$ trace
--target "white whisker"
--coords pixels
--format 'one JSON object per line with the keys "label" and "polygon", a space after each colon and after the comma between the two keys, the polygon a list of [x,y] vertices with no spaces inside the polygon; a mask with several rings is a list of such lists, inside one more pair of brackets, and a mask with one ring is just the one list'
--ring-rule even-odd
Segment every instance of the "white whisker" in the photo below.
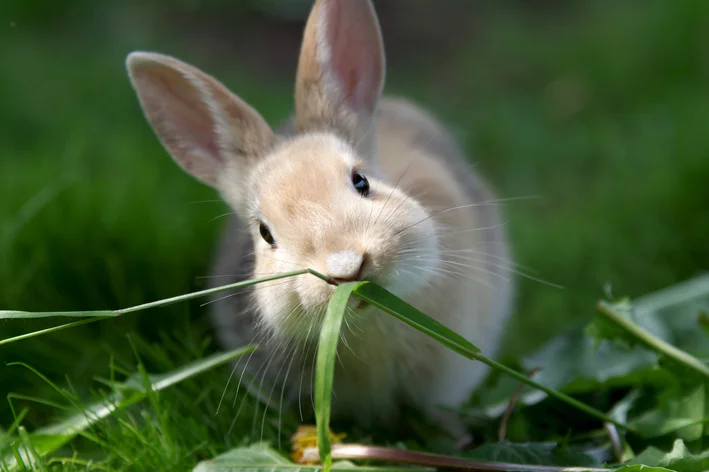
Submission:
{"label": "white whisker", "polygon": [[438,211],[398,231],[396,234],[402,233],[410,229],[427,220],[449,212],[468,208],[485,206],[487,205],[494,206],[506,202],[523,199],[536,198],[531,196],[526,197],[511,197],[509,198],[492,200],[457,206]]}

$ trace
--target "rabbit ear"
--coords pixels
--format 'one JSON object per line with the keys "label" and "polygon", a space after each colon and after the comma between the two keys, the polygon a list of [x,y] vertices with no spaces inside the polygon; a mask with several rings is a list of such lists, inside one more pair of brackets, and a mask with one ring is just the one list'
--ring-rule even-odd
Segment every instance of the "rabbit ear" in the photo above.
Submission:
{"label": "rabbit ear", "polygon": [[236,171],[237,178],[245,179],[249,167],[274,144],[275,137],[271,129],[265,121],[253,108],[226,89],[222,84],[210,76],[189,65],[171,57],[155,53],[133,52],[127,56],[126,64],[129,76],[147,120],[168,152],[183,169],[202,182],[221,190],[220,178],[227,169]]}
{"label": "rabbit ear", "polygon": [[370,0],[316,0],[307,22],[298,65],[296,84],[296,126],[301,132],[324,127],[338,131],[355,144],[362,140],[370,130],[375,109],[384,84],[385,60],[381,34],[376,14]]}

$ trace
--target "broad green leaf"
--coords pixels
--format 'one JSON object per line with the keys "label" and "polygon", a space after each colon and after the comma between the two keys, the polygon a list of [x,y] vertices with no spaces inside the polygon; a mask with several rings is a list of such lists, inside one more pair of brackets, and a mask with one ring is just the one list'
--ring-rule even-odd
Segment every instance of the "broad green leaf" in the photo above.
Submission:
{"label": "broad green leaf", "polygon": [[355,289],[365,282],[350,282],[339,285],[332,296],[322,323],[317,353],[314,398],[318,437],[318,444],[321,461],[327,471],[332,464],[329,428],[334,372],[337,348],[342,323],[350,296]]}
{"label": "broad green leaf", "polygon": [[689,441],[697,440],[705,434],[705,426],[709,421],[709,411],[707,411],[707,404],[709,400],[707,397],[706,384],[698,384],[685,389],[676,385],[667,385],[664,392],[658,398],[658,405],[630,421],[630,424],[640,431],[643,437],[652,438],[674,433],[680,438]]}
{"label": "broad green leaf", "polygon": [[[539,368],[533,379],[544,386],[572,394],[586,393],[608,388],[626,388],[641,385],[649,385],[660,386],[672,380],[672,374],[656,366],[657,357],[653,352],[639,348],[627,350],[615,344],[604,341],[596,348],[593,340],[578,330],[572,330],[552,339],[535,353],[521,360],[522,369],[527,372]],[[505,376],[500,376],[492,387],[478,392],[479,401],[476,407],[469,410],[470,414],[491,418],[496,418],[502,415],[507,407],[510,398],[520,384],[518,380]],[[521,405],[534,405],[547,398],[547,394],[540,390],[525,386],[518,398],[517,403]]]}
{"label": "broad green leaf", "polygon": [[585,452],[580,450],[562,447],[556,443],[514,443],[506,441],[505,442],[484,444],[465,454],[465,458],[506,463],[574,467],[589,467],[596,468],[602,466],[602,461],[597,460]]}
{"label": "broad green leaf", "polygon": [[[639,386],[661,386],[675,381],[679,370],[676,362],[669,370],[656,352],[640,346],[628,349],[628,343],[618,343],[600,338],[618,331],[607,331],[601,325],[601,329],[587,328],[585,333],[578,330],[572,330],[552,339],[533,354],[520,361],[525,371],[542,368],[533,378],[540,384],[571,394],[590,393],[601,389],[624,388]],[[705,356],[709,351],[709,339],[697,325],[697,313],[709,310],[709,276],[704,276],[634,299],[631,304],[624,302],[614,306],[619,313],[653,336],[697,356]],[[509,399],[519,384],[515,379],[501,377],[491,389],[481,392],[479,408],[469,410],[472,415],[496,418],[504,413]],[[545,392],[525,387],[517,402],[522,405],[533,405],[547,398]],[[601,336],[593,340],[588,334],[596,334]],[[623,331],[622,340],[628,334]],[[594,319],[591,326],[599,321]],[[693,370],[691,376],[697,376]]]}
{"label": "broad green leaf", "polygon": [[602,301],[599,305],[599,312],[602,317],[622,328],[626,336],[629,335],[635,338],[636,342],[643,345],[647,348],[653,350],[666,361],[671,361],[681,369],[688,371],[694,371],[694,374],[709,379],[709,366],[690,354],[665,341],[644,328],[635,322],[628,314],[629,311],[624,306],[620,309],[616,309],[617,305],[607,304]]}
{"label": "broad green leaf", "polygon": [[655,447],[652,446],[647,448],[634,458],[626,462],[626,465],[635,465],[644,464],[650,466],[657,466],[660,464],[665,463],[665,459],[668,454]]}
{"label": "broad green leaf", "polygon": [[653,467],[640,464],[633,465],[623,466],[611,472],[677,472],[675,470],[659,467]]}
{"label": "broad green leaf", "polygon": [[[535,462],[528,463],[491,461],[477,458],[446,456],[394,448],[371,447],[363,445],[350,444],[338,446],[337,452],[346,457],[350,456],[362,459],[370,458],[380,463],[392,462],[414,464],[428,464],[432,467],[438,467],[442,470],[515,471],[552,472],[607,472],[612,472],[612,469],[587,466],[559,466],[539,464]],[[192,472],[234,472],[238,471],[263,472],[287,471],[296,469],[312,472],[324,470],[322,466],[314,464],[296,464],[264,444],[256,444],[249,447],[237,448],[214,458],[200,463],[194,468]],[[332,463],[332,470],[344,470],[374,472],[432,471],[428,467],[408,465],[404,466],[382,466],[376,467],[355,465],[348,461],[339,460]],[[535,461],[538,457],[534,454],[517,454],[509,453],[496,454],[504,458],[528,459]],[[483,455],[494,455],[494,450],[488,449]],[[542,455],[549,456],[549,447]],[[516,445],[524,449],[526,445]]]}
{"label": "broad green leaf", "polygon": [[[35,451],[41,456],[54,452],[70,441],[79,434],[98,422],[108,417],[117,410],[126,408],[146,398],[149,392],[144,388],[136,373],[124,382],[116,384],[116,388],[106,400],[93,403],[85,407],[79,412],[56,423],[36,430],[28,435]],[[255,349],[252,345],[235,350],[216,354],[199,360],[167,373],[147,376],[153,391],[164,390],[188,378],[195,376],[250,353]],[[17,466],[17,461],[13,454],[4,452],[2,459],[11,467]],[[24,460],[30,459],[24,456]]]}
{"label": "broad green leaf", "polygon": [[661,467],[681,472],[703,472],[709,469],[709,449],[697,455],[691,453],[681,439],[677,439],[674,443],[671,452],[665,453],[654,447],[650,447],[633,459],[629,461],[626,465],[636,465],[641,464],[653,467]]}
{"label": "broad green leaf", "polygon": [[[296,464],[278,452],[269,447],[268,444],[257,444],[247,447],[237,448],[208,460],[202,461],[194,468],[192,472],[276,472],[283,471],[314,472],[323,470],[322,465],[310,465]],[[387,467],[357,466],[348,461],[334,461],[331,470],[340,471],[338,470],[369,472],[419,472],[432,470],[418,467]]]}
{"label": "broad green leaf", "polygon": [[701,313],[709,312],[709,275],[703,275],[649,294],[636,298],[633,302],[634,318],[635,322],[655,336],[670,344],[699,358],[709,357],[709,339],[698,325],[697,320]]}
{"label": "broad green leaf", "polygon": [[[634,336],[630,335],[626,330],[602,316],[598,316],[587,325],[584,331],[594,342],[597,347],[604,341],[609,341],[626,349],[630,349],[634,347],[638,344],[638,339]],[[616,313],[635,323],[633,308],[629,300],[625,299],[615,303],[612,306]]]}

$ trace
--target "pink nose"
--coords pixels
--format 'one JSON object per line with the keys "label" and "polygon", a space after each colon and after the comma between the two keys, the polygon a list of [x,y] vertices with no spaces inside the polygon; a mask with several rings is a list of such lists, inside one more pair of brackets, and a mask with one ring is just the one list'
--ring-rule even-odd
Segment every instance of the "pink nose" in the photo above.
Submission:
{"label": "pink nose", "polygon": [[355,281],[360,280],[363,274],[366,260],[365,254],[359,253],[352,251],[340,251],[329,255],[326,260],[326,264],[328,275],[333,279],[339,282]]}

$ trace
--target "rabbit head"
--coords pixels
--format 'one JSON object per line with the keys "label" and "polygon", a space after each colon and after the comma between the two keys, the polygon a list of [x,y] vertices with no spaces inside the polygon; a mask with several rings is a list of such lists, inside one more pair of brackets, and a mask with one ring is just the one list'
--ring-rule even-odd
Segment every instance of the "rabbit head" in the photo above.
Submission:
{"label": "rabbit head", "polygon": [[[128,74],[149,123],[174,160],[196,179],[215,188],[248,226],[253,238],[255,257],[254,277],[311,268],[339,281],[370,280],[381,284],[400,296],[407,296],[427,283],[438,256],[438,233],[435,222],[413,195],[408,195],[381,175],[378,166],[374,118],[384,82],[385,61],[379,25],[370,0],[316,0],[307,23],[296,75],[294,135],[279,138],[258,112],[209,75],[174,58],[155,53],[133,52],[127,57]],[[294,334],[305,334],[324,311],[335,287],[311,275],[307,274],[272,282],[254,291],[264,324]]]}

